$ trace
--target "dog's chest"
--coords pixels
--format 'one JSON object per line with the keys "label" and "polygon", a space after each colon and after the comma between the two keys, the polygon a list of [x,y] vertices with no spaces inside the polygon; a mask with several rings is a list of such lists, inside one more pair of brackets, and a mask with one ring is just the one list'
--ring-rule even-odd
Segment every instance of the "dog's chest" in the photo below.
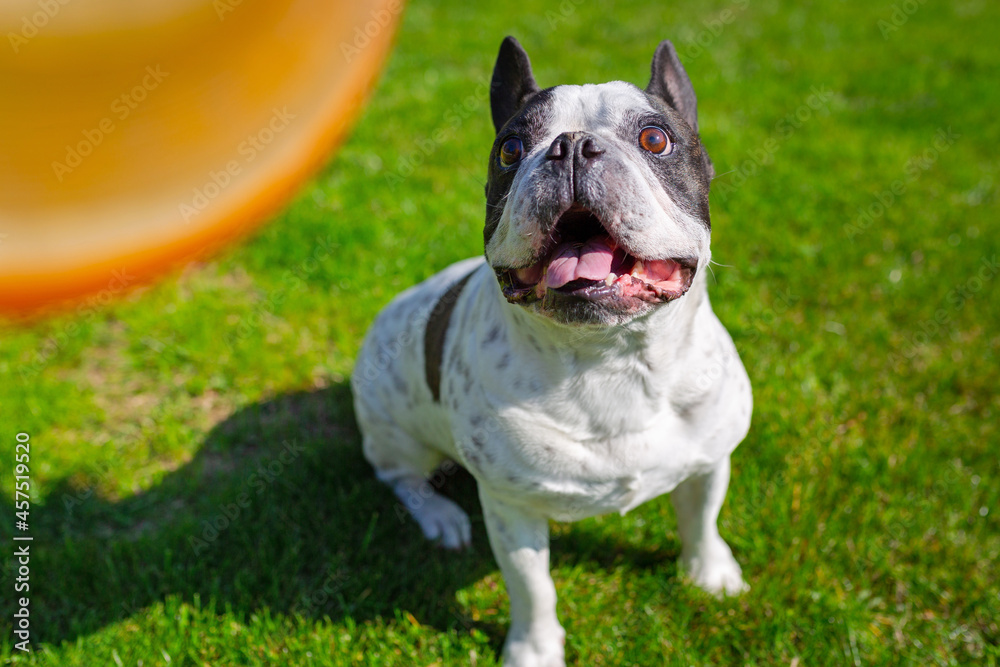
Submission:
{"label": "dog's chest", "polygon": [[459,436],[457,446],[480,483],[558,520],[573,520],[614,511],[623,513],[650,499],[670,491],[685,478],[712,468],[713,457],[677,418],[663,414],[656,424],[638,425],[610,434],[596,434],[530,407],[509,407],[484,424],[495,431],[485,438],[477,438],[474,431],[466,437]]}
{"label": "dog's chest", "polygon": [[[711,432],[700,421],[678,413],[669,402],[644,387],[635,369],[616,368],[580,373],[555,386],[545,381],[556,373],[529,357],[525,363],[510,362],[510,372],[493,375],[493,380],[456,396],[455,432],[457,455],[483,485],[558,520],[573,520],[614,511],[623,513],[650,499],[668,492],[688,476],[709,470],[722,453],[713,450]],[[492,357],[487,351],[478,358],[488,364]],[[501,387],[512,390],[497,401]]]}
{"label": "dog's chest", "polygon": [[749,382],[730,339],[703,300],[699,310],[675,320],[666,341],[671,354],[623,339],[598,338],[590,348],[536,329],[527,330],[500,309],[509,307],[484,290],[497,290],[492,275],[485,275],[471,281],[454,314],[442,372],[441,400],[452,441],[444,449],[470,471],[483,486],[556,519],[571,520],[613,511],[623,512],[672,489],[689,476],[707,472],[733,449],[748,429],[751,401]]}

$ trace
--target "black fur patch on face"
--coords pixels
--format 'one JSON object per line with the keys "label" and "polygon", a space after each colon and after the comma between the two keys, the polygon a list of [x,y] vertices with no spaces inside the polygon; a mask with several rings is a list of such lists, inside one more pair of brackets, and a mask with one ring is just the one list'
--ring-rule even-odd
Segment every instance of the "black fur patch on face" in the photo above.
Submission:
{"label": "black fur patch on face", "polygon": [[672,152],[668,155],[652,154],[636,145],[636,149],[657,176],[664,189],[677,204],[688,214],[701,221],[710,229],[709,193],[712,176],[711,161],[701,142],[699,134],[686,122],[678,112],[659,98],[644,92],[649,104],[659,113],[637,118],[632,124],[624,124],[618,130],[637,144],[638,133],[645,125],[657,125],[666,129],[674,144]]}
{"label": "black fur patch on face", "polygon": [[535,94],[529,98],[520,112],[509,120],[499,131],[490,152],[489,159],[486,192],[486,219],[484,231],[484,245],[488,244],[496,229],[503,212],[504,203],[512,185],[519,165],[504,168],[499,161],[500,146],[509,136],[517,136],[523,143],[525,156],[529,153],[540,138],[545,136],[548,125],[548,111],[551,105],[552,89],[548,88]]}

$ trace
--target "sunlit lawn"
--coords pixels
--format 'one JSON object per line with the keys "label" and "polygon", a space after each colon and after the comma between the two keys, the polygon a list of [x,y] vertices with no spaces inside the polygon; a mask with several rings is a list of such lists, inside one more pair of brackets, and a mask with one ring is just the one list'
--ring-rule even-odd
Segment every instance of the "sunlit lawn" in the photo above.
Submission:
{"label": "sunlit lawn", "polygon": [[713,186],[714,307],[732,333],[755,386],[754,427],[734,457],[734,477],[720,523],[753,589],[740,599],[715,600],[686,585],[675,568],[679,545],[669,501],[663,497],[630,513],[554,527],[553,564],[571,665],[996,665],[1000,656],[1000,549],[998,216],[999,5],[990,2],[916,3],[911,16],[888,2],[539,3],[417,2],[409,7],[391,60],[357,128],[339,154],[266,229],[236,249],[107,308],[93,309],[74,331],[66,318],[1,333],[0,541],[12,544],[14,432],[31,433],[33,474],[31,612],[35,655],[13,651],[11,558],[4,556],[0,656],[21,665],[494,665],[509,618],[505,589],[489,550],[471,477],[458,477],[448,489],[474,516],[475,549],[461,556],[437,551],[393,511],[393,501],[362,459],[346,381],[366,326],[394,294],[455,260],[481,252],[485,161],[491,137],[486,84],[501,37],[514,33],[530,52],[541,85],[624,79],[644,85],[658,40],[673,38],[698,92],[703,139],[720,174]]}

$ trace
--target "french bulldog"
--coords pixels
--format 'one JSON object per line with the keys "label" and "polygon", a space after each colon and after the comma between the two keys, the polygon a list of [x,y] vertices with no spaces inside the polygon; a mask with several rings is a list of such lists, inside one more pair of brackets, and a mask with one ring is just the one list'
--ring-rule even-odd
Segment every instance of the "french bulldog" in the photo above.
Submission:
{"label": "french bulldog", "polygon": [[454,550],[471,544],[470,520],[459,506],[438,492],[443,475],[461,465],[475,477],[490,544],[507,585],[511,623],[502,654],[506,667],[563,666],[565,634],[557,617],[555,588],[549,572],[549,520],[572,521],[613,511],[623,513],[668,492],[677,514],[682,568],[697,586],[720,595],[745,591],[741,570],[716,526],[730,477],[730,455],[749,430],[752,407],[751,384],[731,338],[710,307],[705,279],[710,259],[709,190],[714,168],[699,138],[695,91],[670,41],[661,42],[652,58],[652,77],[644,90],[622,81],[538,88],[525,50],[509,36],[501,44],[491,83],[491,111],[496,133],[488,158],[483,256],[458,262],[397,296],[379,315],[364,340],[351,381],[365,456],[429,539]]}

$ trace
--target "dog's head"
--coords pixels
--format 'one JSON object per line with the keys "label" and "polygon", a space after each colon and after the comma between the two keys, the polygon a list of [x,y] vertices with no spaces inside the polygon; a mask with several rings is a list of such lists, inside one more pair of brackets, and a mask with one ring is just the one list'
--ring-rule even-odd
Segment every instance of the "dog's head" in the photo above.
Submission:
{"label": "dog's head", "polygon": [[540,90],[534,79],[527,54],[516,40],[508,36],[501,45],[491,84],[492,116],[497,133],[489,158],[485,252],[507,300],[563,323],[621,324],[682,297],[691,285],[695,274],[709,259],[710,224],[708,194],[713,172],[711,162],[699,140],[694,89],[669,40],[661,43],[654,54],[651,79],[645,90],[619,80],[598,85],[566,85]]}

